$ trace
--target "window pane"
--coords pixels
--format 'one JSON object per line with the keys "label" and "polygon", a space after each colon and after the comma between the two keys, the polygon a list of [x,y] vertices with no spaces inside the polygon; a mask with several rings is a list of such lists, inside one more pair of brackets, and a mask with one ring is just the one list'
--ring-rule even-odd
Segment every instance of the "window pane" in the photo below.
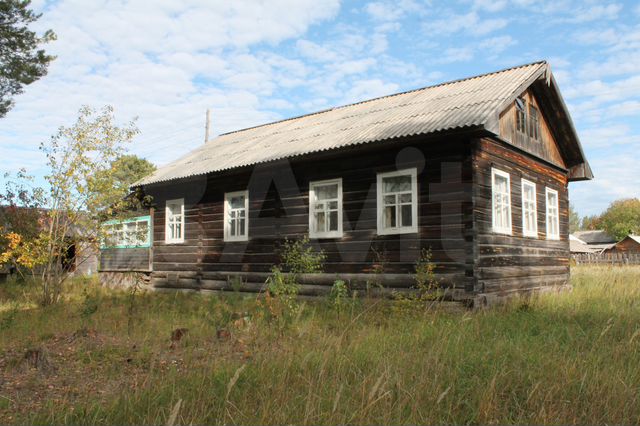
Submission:
{"label": "window pane", "polygon": [[388,195],[384,196],[384,204],[387,205],[393,205],[396,203],[396,199],[395,195]]}
{"label": "window pane", "polygon": [[238,235],[242,235],[243,237],[245,234],[245,219],[243,218],[239,220],[239,226]]}
{"label": "window pane", "polygon": [[325,213],[323,212],[317,212],[315,216],[316,218],[316,231],[319,232],[325,232]]}
{"label": "window pane", "polygon": [[404,176],[386,177],[383,178],[383,192],[385,193],[407,191],[411,190],[411,175],[402,175]]}
{"label": "window pane", "polygon": [[338,198],[338,184],[331,184],[329,185],[315,186],[316,199],[319,200],[334,199]]}
{"label": "window pane", "polygon": [[229,222],[229,228],[230,236],[236,236],[236,228],[235,223],[236,225],[236,219],[230,219]]}
{"label": "window pane", "polygon": [[412,207],[409,203],[408,205],[402,205],[401,208],[401,226],[404,227],[412,226]]}
{"label": "window pane", "polygon": [[411,203],[412,199],[412,194],[410,193],[406,194],[402,194],[398,197],[400,198],[400,203]]}
{"label": "window pane", "polygon": [[177,203],[172,203],[168,204],[168,207],[170,215],[174,215],[181,214],[181,205]]}
{"label": "window pane", "polygon": [[137,236],[137,245],[143,245],[148,244],[148,238],[149,226],[147,221],[140,221],[139,223],[138,221]]}
{"label": "window pane", "polygon": [[325,204],[321,202],[315,204],[315,210],[317,211],[324,210],[324,208]]}
{"label": "window pane", "polygon": [[338,231],[338,212],[336,211],[331,211],[329,215],[329,231]]}
{"label": "window pane", "polygon": [[384,227],[387,228],[391,228],[396,227],[396,210],[395,206],[386,206],[384,210]]}
{"label": "window pane", "polygon": [[236,196],[231,198],[229,202],[231,208],[233,209],[237,209],[244,208],[245,206],[245,197],[243,196]]}

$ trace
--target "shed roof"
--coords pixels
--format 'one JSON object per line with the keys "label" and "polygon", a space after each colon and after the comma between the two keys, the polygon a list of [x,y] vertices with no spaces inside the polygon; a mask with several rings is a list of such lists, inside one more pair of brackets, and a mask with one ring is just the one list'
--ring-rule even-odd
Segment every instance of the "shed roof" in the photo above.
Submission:
{"label": "shed roof", "polygon": [[[133,186],[140,186],[215,172],[313,153],[380,141],[457,129],[483,128],[498,134],[500,112],[537,79],[544,79],[556,90],[547,62],[541,61],[500,71],[383,97],[232,132],[220,135],[139,181]],[[578,159],[575,163],[588,169],[587,178],[590,170],[581,150],[573,125],[569,123],[570,130],[577,145]],[[555,97],[561,104],[557,109],[566,109],[558,93]]]}
{"label": "shed roof", "polygon": [[615,244],[616,240],[605,231],[603,230],[592,230],[588,231],[579,231],[574,233],[574,236],[578,238],[588,244]]}

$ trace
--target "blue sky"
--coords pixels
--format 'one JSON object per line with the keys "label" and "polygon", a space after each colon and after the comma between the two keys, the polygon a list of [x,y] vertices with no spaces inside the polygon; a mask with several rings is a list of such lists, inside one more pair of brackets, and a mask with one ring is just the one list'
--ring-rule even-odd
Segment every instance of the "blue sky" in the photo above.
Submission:
{"label": "blue sky", "polygon": [[0,171],[14,171],[23,166],[38,177],[45,173],[43,156],[38,151],[39,143],[48,139],[60,125],[71,125],[81,104],[99,107],[111,103],[122,122],[137,116],[141,133],[129,150],[162,166],[203,142],[205,109],[212,109],[213,133],[219,133],[331,107],[547,58],[562,90],[596,177],[595,181],[570,184],[570,198],[581,215],[599,213],[615,198],[640,196],[640,89],[640,3],[551,0],[499,0],[342,2],[335,0],[209,1],[104,1],[62,0],[58,1],[34,1],[33,8],[44,13],[36,29],[54,29],[59,39],[47,48],[58,56],[46,77],[32,85],[16,101],[16,106],[0,123]]}

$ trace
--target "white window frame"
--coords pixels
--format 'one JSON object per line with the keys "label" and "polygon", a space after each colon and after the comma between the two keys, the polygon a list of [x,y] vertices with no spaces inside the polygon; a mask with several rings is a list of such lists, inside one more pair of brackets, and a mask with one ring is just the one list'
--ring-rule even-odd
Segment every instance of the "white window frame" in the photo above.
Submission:
{"label": "white window frame", "polygon": [[[495,233],[512,235],[512,220],[511,197],[510,177],[509,173],[503,171],[492,167],[491,172],[491,189],[492,209],[491,213],[492,217],[492,231]],[[495,180],[496,176],[504,177],[507,181],[508,212],[508,226],[505,227],[496,225],[496,213]]]}
{"label": "white window frame", "polygon": [[[184,197],[179,199],[167,200],[165,204],[165,244],[179,244],[184,242],[185,232],[184,200]],[[180,238],[171,238],[170,225],[169,219],[171,214],[169,206],[173,204],[180,204],[181,208],[180,218],[181,216],[180,227],[181,231]]]}
{"label": "white window frame", "polygon": [[[377,235],[384,235],[405,234],[418,232],[418,199],[417,168],[411,168],[396,171],[380,173],[377,174]],[[383,189],[382,183],[384,178],[400,176],[406,176],[411,175],[412,215],[412,226],[402,227],[384,228],[384,216]]]}
{"label": "white window frame", "polygon": [[[535,183],[525,179],[521,179],[521,184],[522,212],[522,223],[523,235],[527,237],[532,237],[537,238],[538,234],[537,217],[537,189]],[[532,231],[527,229],[527,210],[525,196],[525,188],[527,186],[533,189],[533,211],[532,211],[534,218]]]}
{"label": "white window frame", "polygon": [[[243,241],[248,241],[249,231],[249,190],[243,190],[241,191],[237,191],[225,193],[224,198],[224,242]],[[244,208],[245,212],[245,224],[244,235],[230,236],[230,227],[228,215],[230,214],[230,199],[237,196],[244,196],[245,202]]]}
{"label": "white window frame", "polygon": [[[342,178],[319,181],[314,181],[309,183],[309,237],[317,239],[328,238],[341,238],[343,235],[343,193]],[[338,212],[338,229],[334,231],[319,232],[315,231],[316,227],[315,220],[315,207],[316,203],[315,194],[315,188],[318,187],[332,185],[337,185],[338,187],[337,194]]]}
{"label": "white window frame", "polygon": [[[545,194],[546,216],[546,236],[548,240],[560,240],[560,226],[559,219],[560,215],[559,206],[559,196],[558,191],[550,188],[546,187]],[[554,217],[550,218],[554,220],[557,233],[552,233],[550,229],[551,222],[549,217],[552,216],[550,212],[549,197],[550,193],[555,195],[556,203],[555,207],[556,213]]]}

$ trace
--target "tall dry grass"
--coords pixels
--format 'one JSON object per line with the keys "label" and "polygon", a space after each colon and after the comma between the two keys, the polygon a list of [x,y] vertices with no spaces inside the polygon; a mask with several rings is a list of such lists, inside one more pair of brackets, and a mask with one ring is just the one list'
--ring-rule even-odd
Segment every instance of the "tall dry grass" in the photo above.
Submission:
{"label": "tall dry grass", "polygon": [[[204,297],[192,294],[156,294],[136,296],[135,327],[127,329],[128,295],[90,287],[99,309],[88,319],[79,315],[88,298],[78,295],[63,305],[18,311],[12,324],[0,334],[0,351],[29,347],[35,343],[46,345],[53,335],[70,334],[86,324],[103,336],[99,344],[84,341],[68,364],[80,363],[96,370],[95,376],[81,378],[104,388],[102,394],[65,395],[34,410],[15,413],[10,420],[20,423],[53,424],[260,424],[440,424],[444,423],[593,424],[636,424],[640,422],[640,268],[577,267],[572,272],[573,292],[544,294],[529,300],[515,300],[506,306],[479,312],[453,313],[442,311],[400,311],[393,304],[377,300],[359,301],[337,313],[321,302],[307,302],[300,316],[284,329],[262,319],[253,296],[224,295]],[[168,349],[169,332],[178,326],[190,329],[187,337],[176,349]],[[1,418],[6,420],[13,404],[0,403]],[[222,328],[231,332],[231,337],[219,340],[215,333]],[[238,312],[247,312],[249,319],[236,320]],[[2,315],[9,313],[5,300]]]}

